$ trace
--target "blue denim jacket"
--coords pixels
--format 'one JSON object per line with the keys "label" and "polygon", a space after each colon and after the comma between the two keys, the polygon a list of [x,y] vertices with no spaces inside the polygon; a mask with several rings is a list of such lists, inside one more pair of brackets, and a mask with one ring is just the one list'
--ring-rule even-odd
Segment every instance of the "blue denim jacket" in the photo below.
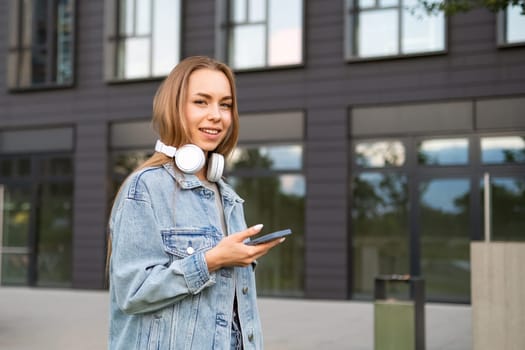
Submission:
{"label": "blue denim jacket", "polygon": [[[121,189],[114,204],[109,224],[112,241],[112,253],[110,263],[110,321],[109,350],[188,349],[229,349],[234,296],[237,295],[239,316],[245,350],[263,348],[262,332],[257,305],[254,266],[225,268],[209,273],[203,254],[218,243],[224,235],[213,192],[204,187],[196,176],[182,174],[169,163],[161,167],[146,168],[135,173],[128,178]],[[221,194],[227,231],[231,234],[246,229],[241,198],[221,179],[217,184]]]}

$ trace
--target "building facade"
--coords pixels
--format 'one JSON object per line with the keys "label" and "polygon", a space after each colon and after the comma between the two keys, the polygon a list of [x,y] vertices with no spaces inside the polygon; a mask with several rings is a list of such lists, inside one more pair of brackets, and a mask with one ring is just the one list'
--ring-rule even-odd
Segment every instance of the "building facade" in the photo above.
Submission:
{"label": "building facade", "polygon": [[162,79],[182,57],[205,54],[225,61],[236,71],[242,137],[227,169],[228,180],[245,199],[247,223],[263,223],[268,230],[290,227],[295,232],[283,245],[259,261],[258,286],[262,295],[339,299],[371,299],[374,277],[380,274],[410,274],[424,277],[429,301],[470,302],[470,241],[484,239],[484,176],[489,174],[492,240],[525,240],[525,18],[516,7],[496,14],[480,9],[447,18],[441,14],[429,16],[416,9],[413,0],[284,0],[119,0],[11,0],[0,2],[0,81],[5,84],[0,94],[0,122],[1,284],[95,289],[105,287],[106,226],[113,195],[124,177],[152,152],[156,138],[149,125],[153,96]]}

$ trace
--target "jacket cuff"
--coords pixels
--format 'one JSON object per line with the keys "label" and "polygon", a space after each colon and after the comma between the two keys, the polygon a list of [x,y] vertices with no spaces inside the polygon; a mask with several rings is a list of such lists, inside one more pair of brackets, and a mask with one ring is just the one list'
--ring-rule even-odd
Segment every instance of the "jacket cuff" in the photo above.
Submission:
{"label": "jacket cuff", "polygon": [[215,284],[215,273],[209,273],[208,267],[205,260],[204,252],[198,252],[182,260],[182,268],[184,275],[185,280],[189,290],[191,294],[197,294],[205,288]]}

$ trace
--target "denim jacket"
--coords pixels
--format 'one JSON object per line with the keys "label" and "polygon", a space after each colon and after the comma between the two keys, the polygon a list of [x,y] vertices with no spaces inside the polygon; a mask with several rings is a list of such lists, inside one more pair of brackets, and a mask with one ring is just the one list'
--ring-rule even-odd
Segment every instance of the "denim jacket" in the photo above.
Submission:
{"label": "denim jacket", "polygon": [[[257,307],[254,266],[225,268],[209,273],[203,254],[216,245],[224,235],[213,192],[203,186],[197,177],[180,173],[171,163],[163,166],[146,168],[131,175],[123,185],[114,204],[109,225],[112,242],[112,253],[110,263],[110,321],[109,350],[190,349],[229,349],[234,298],[237,295],[238,312],[245,350],[263,348],[262,331]],[[217,184],[221,194],[226,225],[229,235],[246,228],[241,198],[221,179]]]}

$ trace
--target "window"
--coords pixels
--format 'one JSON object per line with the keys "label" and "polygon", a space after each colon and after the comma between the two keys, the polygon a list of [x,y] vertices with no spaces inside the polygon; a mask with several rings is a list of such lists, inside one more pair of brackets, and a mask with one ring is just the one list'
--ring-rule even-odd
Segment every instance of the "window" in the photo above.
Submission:
{"label": "window", "polygon": [[441,52],[445,51],[445,19],[444,14],[428,15],[417,7],[417,0],[347,0],[346,36],[345,43],[347,49],[346,53],[347,59],[385,57],[394,56]]}
{"label": "window", "polygon": [[0,227],[0,285],[26,285],[52,287],[70,287],[72,282],[73,240],[73,210],[74,188],[73,184],[74,168],[73,150],[74,142],[73,136],[74,130],[66,127],[45,129],[0,131],[0,217],[4,219]]}
{"label": "window", "polygon": [[500,44],[505,45],[521,44],[525,44],[525,14],[522,14],[522,8],[519,6],[510,6],[505,9],[506,10],[501,12],[499,17],[500,29]]}
{"label": "window", "polygon": [[42,87],[71,85],[73,81],[74,35],[74,0],[10,0],[10,10],[8,62],[8,86],[12,89],[18,89],[32,87]]}
{"label": "window", "polygon": [[[292,228],[293,236],[277,249],[271,251],[259,261],[256,274],[258,291],[261,295],[301,297],[304,293],[304,220],[306,189],[306,181],[303,171],[303,114],[291,112],[241,116],[241,128],[239,145],[227,163],[227,180],[242,198],[246,199],[244,208],[247,224],[264,223],[265,233],[285,228]],[[281,126],[276,131],[275,125]]]}
{"label": "window", "polygon": [[460,139],[441,139],[425,140],[418,143],[418,163],[421,165],[466,165],[468,162],[468,141],[465,137]]}
{"label": "window", "polygon": [[226,17],[224,29],[222,33],[223,39],[219,41],[225,46],[219,49],[220,55],[236,70],[295,65],[301,64],[303,60],[303,0],[295,0],[282,1],[274,0],[224,0],[221,7],[224,11],[223,22]]}
{"label": "window", "polygon": [[113,0],[106,3],[106,80],[115,80],[141,79],[167,76],[180,59],[181,13],[181,0]]}

